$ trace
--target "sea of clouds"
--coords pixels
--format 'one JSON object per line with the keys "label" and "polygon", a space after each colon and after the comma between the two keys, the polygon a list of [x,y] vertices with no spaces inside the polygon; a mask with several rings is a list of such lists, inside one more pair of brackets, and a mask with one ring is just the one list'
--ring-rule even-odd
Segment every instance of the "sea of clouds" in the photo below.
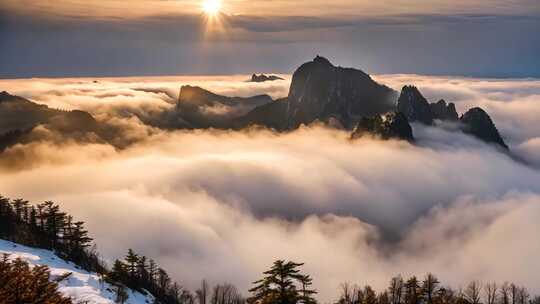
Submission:
{"label": "sea of clouds", "polygon": [[122,256],[127,247],[153,257],[187,288],[195,288],[203,277],[215,283],[226,281],[236,284],[244,292],[276,258],[306,262],[305,270],[312,275],[321,301],[336,300],[340,283],[347,281],[385,288],[391,276],[400,273],[405,276],[433,272],[445,282],[456,288],[468,280],[514,281],[539,294],[540,216],[540,107],[540,80],[504,80],[406,75],[378,75],[375,79],[398,90],[405,84],[415,84],[433,103],[441,98],[455,103],[460,114],[473,106],[481,106],[490,114],[511,149],[508,154],[448,127],[439,128],[414,125],[416,144],[367,138],[351,141],[347,132],[314,126],[283,134],[257,129],[238,132],[213,130],[183,131],[165,131],[144,123],[162,112],[174,108],[181,84],[199,85],[218,93],[231,96],[247,96],[266,93],[275,98],[286,96],[290,80],[257,84],[244,82],[248,76],[75,79],[36,79],[0,80],[0,89],[55,108],[86,110],[100,122],[125,130],[117,136],[130,138],[130,144],[121,150],[103,142],[78,142],[67,140],[35,142],[10,148],[0,158],[0,194],[14,198],[21,197],[34,201],[54,200],[77,218],[85,221],[106,259]]}

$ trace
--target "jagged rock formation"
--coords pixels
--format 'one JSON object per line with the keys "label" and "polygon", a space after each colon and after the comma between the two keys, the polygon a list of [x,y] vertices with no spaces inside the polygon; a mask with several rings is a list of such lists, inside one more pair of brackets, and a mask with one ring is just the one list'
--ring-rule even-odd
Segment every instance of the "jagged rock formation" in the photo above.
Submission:
{"label": "jagged rock formation", "polygon": [[267,95],[261,95],[247,98],[237,97],[228,97],[215,94],[211,92],[195,86],[182,86],[176,110],[176,121],[182,123],[175,127],[193,128],[230,128],[232,121],[246,114],[258,106],[264,105],[273,102],[272,98]]}
{"label": "jagged rock formation", "polygon": [[431,103],[430,106],[431,112],[433,116],[433,119],[452,121],[456,121],[460,118],[458,114],[454,103],[451,103],[447,104],[445,100],[441,99],[436,103]]}
{"label": "jagged rock formation", "polygon": [[413,86],[404,86],[402,90],[401,95],[398,101],[398,110],[406,115],[409,121],[413,122],[417,121],[427,125],[432,125],[435,119],[439,120],[455,122],[460,122],[461,128],[463,132],[474,136],[488,143],[495,143],[508,150],[508,146],[504,142],[493,122],[487,113],[480,108],[474,108],[465,113],[460,119],[453,103],[448,104],[443,100],[431,104],[425,99],[417,88]]}
{"label": "jagged rock formation", "polygon": [[374,135],[386,140],[389,139],[400,139],[410,141],[414,140],[412,128],[409,123],[406,116],[400,112],[392,112],[384,114],[361,118],[361,120],[353,132],[351,138],[356,139],[361,137],[367,134]]}
{"label": "jagged rock formation", "polygon": [[460,121],[463,125],[463,131],[468,134],[470,134],[488,143],[494,143],[506,149],[509,149],[500,135],[496,127],[490,117],[485,111],[480,108],[476,107],[466,112],[460,119]]}
{"label": "jagged rock formation", "polygon": [[455,104],[451,103],[447,104],[445,100],[440,100],[436,103],[429,103],[426,99],[415,86],[404,86],[398,100],[398,111],[399,111],[405,114],[409,121],[413,122],[417,121],[427,125],[432,125],[435,119],[441,120],[456,121],[458,120],[458,114],[456,110]]}
{"label": "jagged rock formation", "polygon": [[258,74],[253,74],[251,78],[248,82],[262,83],[263,82],[269,81],[284,80],[283,78],[274,75],[270,75],[268,76],[263,74],[257,75]]}
{"label": "jagged rock formation", "polygon": [[397,93],[393,90],[377,83],[367,74],[359,70],[334,66],[325,58],[318,56],[312,61],[304,64],[294,72],[287,102],[287,128],[292,129],[296,128],[302,124],[309,124],[316,120],[327,120],[332,117],[339,120],[346,128],[352,128],[362,117],[385,113],[394,109]]}
{"label": "jagged rock formation", "polygon": [[428,102],[416,87],[412,86],[404,86],[401,92],[400,96],[398,100],[398,111],[404,114],[410,122],[418,121],[427,125],[432,125],[433,123],[434,116],[431,110],[430,104]]}

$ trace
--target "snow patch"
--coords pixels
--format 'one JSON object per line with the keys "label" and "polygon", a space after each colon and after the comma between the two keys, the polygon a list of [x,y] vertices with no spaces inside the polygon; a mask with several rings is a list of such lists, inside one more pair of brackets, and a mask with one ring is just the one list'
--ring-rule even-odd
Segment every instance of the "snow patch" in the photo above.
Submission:
{"label": "snow patch", "polygon": [[[97,304],[114,304],[116,296],[114,291],[115,287],[107,283],[97,274],[88,272],[81,269],[77,265],[63,260],[50,251],[46,250],[27,247],[8,241],[0,240],[0,255],[8,254],[10,261],[19,258],[27,262],[32,266],[40,265],[44,265],[48,266],[53,280],[67,274],[72,273],[67,278],[59,283],[59,290],[63,295],[72,299],[74,303]],[[154,298],[150,294],[145,295],[129,289],[125,289],[130,298],[124,304],[150,304],[154,303]]]}

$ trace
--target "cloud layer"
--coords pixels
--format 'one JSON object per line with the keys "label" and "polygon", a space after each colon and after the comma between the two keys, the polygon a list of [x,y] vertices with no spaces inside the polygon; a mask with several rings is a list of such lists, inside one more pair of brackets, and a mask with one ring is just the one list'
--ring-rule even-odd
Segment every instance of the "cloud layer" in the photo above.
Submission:
{"label": "cloud layer", "polygon": [[[151,133],[142,132],[133,145],[121,151],[103,143],[45,142],[13,147],[0,159],[0,191],[3,195],[41,201],[52,198],[78,218],[86,221],[102,252],[109,258],[120,256],[130,247],[155,258],[186,286],[193,288],[202,277],[214,282],[231,281],[244,291],[275,258],[287,258],[305,262],[323,301],[335,300],[340,282],[371,283],[380,290],[385,287],[390,276],[399,273],[406,275],[433,272],[455,287],[467,280],[510,280],[528,287],[538,294],[539,269],[535,269],[540,249],[536,233],[540,228],[540,171],[520,160],[524,158],[538,164],[538,124],[525,122],[537,110],[530,106],[540,90],[538,81],[512,81],[395,75],[376,77],[380,81],[398,89],[403,83],[417,84],[429,99],[442,98],[456,103],[461,112],[473,105],[485,106],[515,153],[508,155],[450,128],[414,127],[419,144],[364,138],[350,142],[348,133],[316,126],[285,134],[276,134],[262,129],[239,132],[215,131],[164,131],[153,128]],[[106,124],[113,120],[135,132],[148,128],[136,117],[172,107],[180,84],[198,84],[228,95],[246,96],[269,91],[276,97],[285,95],[288,82],[258,84],[244,83],[245,76],[205,79],[201,78],[107,79],[49,79],[0,81],[0,87],[9,87],[12,92],[55,107],[85,109]]]}

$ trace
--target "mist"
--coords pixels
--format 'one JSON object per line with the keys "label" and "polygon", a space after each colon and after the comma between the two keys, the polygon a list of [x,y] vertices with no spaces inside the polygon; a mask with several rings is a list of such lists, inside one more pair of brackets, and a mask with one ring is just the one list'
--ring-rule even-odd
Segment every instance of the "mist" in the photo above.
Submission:
{"label": "mist", "polygon": [[185,131],[166,131],[147,125],[143,121],[175,106],[180,84],[196,84],[225,95],[244,97],[267,92],[274,98],[286,96],[290,80],[259,84],[245,83],[246,75],[231,77],[180,77],[84,79],[41,79],[0,81],[0,88],[55,108],[87,110],[102,124],[114,124],[132,136],[132,143],[121,150],[104,142],[78,142],[58,138],[14,146],[6,150],[0,159],[0,194],[14,198],[21,197],[37,202],[53,200],[78,219],[85,221],[100,250],[109,261],[124,254],[128,247],[154,258],[177,280],[188,288],[195,288],[203,277],[214,283],[227,281],[235,284],[244,292],[276,258],[306,262],[305,271],[313,276],[319,300],[326,302],[337,299],[339,284],[346,281],[372,285],[382,291],[391,276],[400,273],[404,276],[432,272],[453,286],[469,280],[513,281],[539,293],[540,270],[537,261],[540,251],[537,233],[540,229],[540,143],[540,127],[533,120],[540,110],[534,103],[540,95],[540,83],[535,80],[500,80],[432,77],[413,75],[379,75],[377,80],[399,90],[404,83],[417,85],[431,102],[442,98],[456,103],[459,113],[473,106],[482,106],[489,112],[511,149],[506,153],[446,126],[442,128],[413,125],[417,143],[386,141],[365,137],[351,142],[349,133],[316,125],[281,134],[260,128],[239,132],[211,130]]}

